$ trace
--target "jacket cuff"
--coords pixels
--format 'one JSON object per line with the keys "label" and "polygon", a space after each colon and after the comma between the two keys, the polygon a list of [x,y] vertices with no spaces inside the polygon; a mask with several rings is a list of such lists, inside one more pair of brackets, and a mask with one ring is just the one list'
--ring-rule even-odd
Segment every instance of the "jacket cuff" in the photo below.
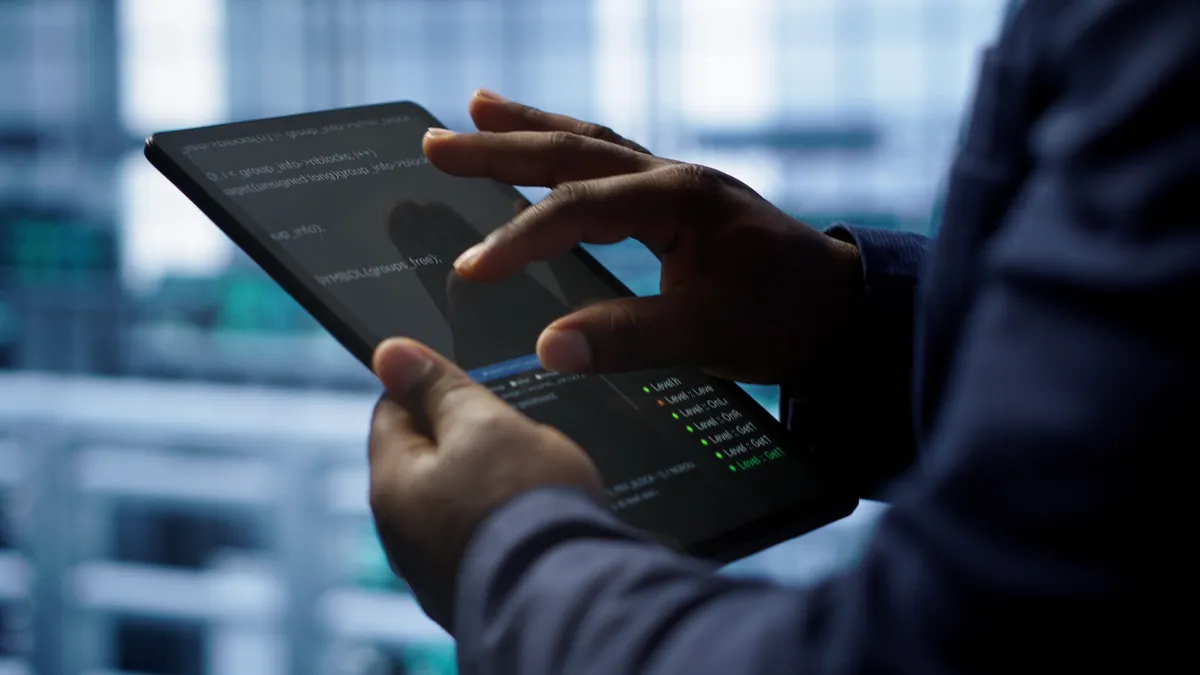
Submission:
{"label": "jacket cuff", "polygon": [[624,524],[593,497],[577,489],[562,487],[546,487],[522,494],[491,514],[474,534],[465,552],[459,571],[454,617],[454,636],[460,640],[474,644],[480,640],[489,616],[509,592],[517,586],[528,569],[546,552],[562,542],[584,538],[594,539],[647,541],[646,537]]}

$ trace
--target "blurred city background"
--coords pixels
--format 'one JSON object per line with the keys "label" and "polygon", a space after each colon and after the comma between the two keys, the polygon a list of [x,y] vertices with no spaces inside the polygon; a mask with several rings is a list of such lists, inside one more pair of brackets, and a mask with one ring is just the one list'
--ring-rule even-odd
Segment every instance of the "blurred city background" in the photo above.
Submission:
{"label": "blurred city background", "polygon": [[[276,673],[453,674],[453,647],[448,637],[423,617],[383,562],[365,506],[365,433],[377,389],[371,377],[143,160],[140,143],[152,131],[389,100],[418,100],[453,128],[470,128],[464,105],[475,88],[486,87],[531,104],[609,125],[664,155],[710,164],[736,175],[788,211],[818,226],[840,221],[928,232],[982,46],[996,34],[1005,2],[996,0],[0,0],[0,674],[272,675]],[[804,583],[852,562],[881,506],[866,503],[853,517],[734,565],[729,571]],[[644,248],[625,244],[594,249],[601,260],[639,292],[654,292],[657,267]],[[777,406],[775,390],[752,389],[765,406]]]}

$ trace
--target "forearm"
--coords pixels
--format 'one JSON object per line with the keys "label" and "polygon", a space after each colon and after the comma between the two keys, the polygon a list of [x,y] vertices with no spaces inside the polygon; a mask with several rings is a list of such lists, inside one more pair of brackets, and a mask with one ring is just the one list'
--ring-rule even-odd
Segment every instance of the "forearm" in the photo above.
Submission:
{"label": "forearm", "polygon": [[861,497],[877,497],[881,487],[911,464],[917,453],[911,400],[917,287],[929,240],[917,234],[839,225],[828,232],[834,237],[856,244],[862,265],[864,287],[850,322],[810,371],[795,376],[783,385],[781,393],[781,418],[800,438],[811,443],[832,462],[842,466]]}

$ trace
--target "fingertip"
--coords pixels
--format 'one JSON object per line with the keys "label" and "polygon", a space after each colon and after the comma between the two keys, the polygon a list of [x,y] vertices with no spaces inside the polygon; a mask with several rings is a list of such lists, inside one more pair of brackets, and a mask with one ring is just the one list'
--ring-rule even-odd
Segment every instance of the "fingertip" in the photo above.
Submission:
{"label": "fingertip", "polygon": [[579,330],[560,328],[552,326],[544,331],[539,338],[536,349],[540,361],[546,369],[559,372],[576,373],[586,372],[592,365],[592,349],[585,335]]}
{"label": "fingertip", "polygon": [[477,130],[482,131],[502,131],[507,128],[505,124],[507,104],[499,101],[481,96],[478,93],[468,101],[468,113],[474,123]]}
{"label": "fingertip", "polygon": [[474,93],[473,98],[477,100],[482,100],[486,101],[503,103],[508,102],[508,99],[491,90],[484,88],[479,88]]}
{"label": "fingertip", "polygon": [[422,149],[427,158],[434,162],[434,154],[445,140],[450,139],[456,136],[455,132],[443,128],[431,127],[426,132],[422,138]]}
{"label": "fingertip", "polygon": [[434,364],[432,360],[422,347],[412,339],[395,337],[385,340],[376,348],[372,356],[372,366],[376,375],[389,393],[400,395],[408,392],[428,375]]}
{"label": "fingertip", "polygon": [[482,283],[496,281],[506,278],[520,269],[514,265],[510,254],[506,252],[502,243],[498,249],[493,240],[485,240],[467,250],[456,259],[453,265],[456,273],[463,278],[469,281]]}
{"label": "fingertip", "polygon": [[469,275],[478,265],[479,258],[483,255],[487,247],[485,243],[481,242],[472,246],[462,253],[453,263],[456,272],[463,275]]}
{"label": "fingertip", "polygon": [[505,130],[511,128],[511,117],[518,106],[508,99],[486,88],[482,88],[475,91],[468,103],[468,111],[480,130]]}
{"label": "fingertip", "polygon": [[372,354],[372,371],[381,379],[386,365],[390,363],[391,355],[398,349],[404,349],[404,343],[407,339],[392,337],[384,340],[376,346]]}

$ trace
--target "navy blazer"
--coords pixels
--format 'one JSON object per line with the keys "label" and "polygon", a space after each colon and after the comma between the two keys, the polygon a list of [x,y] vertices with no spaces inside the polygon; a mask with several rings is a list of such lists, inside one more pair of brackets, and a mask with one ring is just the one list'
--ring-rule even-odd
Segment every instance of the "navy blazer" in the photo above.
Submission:
{"label": "navy blazer", "polygon": [[1182,601],[1182,531],[1160,527],[1178,514],[1163,495],[1174,465],[1200,448],[1191,415],[1197,414],[1197,323],[1189,313],[1200,309],[1200,232],[1193,200],[1200,196],[1200,9],[1198,0],[1028,0],[984,59],[968,131],[953,163],[945,212],[936,242],[901,233],[844,227],[835,230],[860,246],[867,291],[854,338],[845,342],[833,372],[813,375],[790,388],[785,417],[827,452],[864,467],[864,491],[911,464],[859,565],[803,590],[716,575],[712,567],[647,542],[581,494],[550,488],[520,496],[492,516],[475,535],[463,564],[454,627],[463,674],[564,675],[578,673],[837,673],[1096,672],[1136,664],[1138,673],[1180,646],[1162,631],[1188,622],[1163,611]]}

